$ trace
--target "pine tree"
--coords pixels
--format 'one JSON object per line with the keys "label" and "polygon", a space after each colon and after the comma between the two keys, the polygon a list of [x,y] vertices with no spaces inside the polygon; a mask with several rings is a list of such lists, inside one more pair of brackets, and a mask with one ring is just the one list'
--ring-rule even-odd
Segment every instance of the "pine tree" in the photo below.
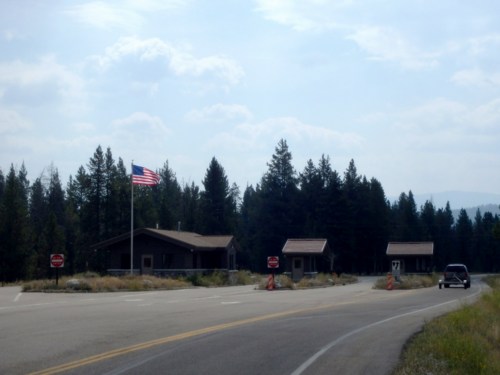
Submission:
{"label": "pine tree", "polygon": [[105,157],[104,156],[101,146],[98,146],[92,158],[90,158],[88,165],[89,174],[88,175],[89,180],[88,201],[88,216],[85,221],[88,229],[88,236],[90,243],[96,243],[104,239],[105,229],[105,212],[104,207],[105,203],[107,182]]}
{"label": "pine tree", "polygon": [[433,241],[436,236],[436,226],[435,222],[436,214],[435,208],[432,202],[426,201],[421,209],[420,214],[420,220],[422,224],[422,240],[427,241]]}
{"label": "pine tree", "polygon": [[287,142],[283,139],[279,141],[271,160],[268,164],[268,170],[263,177],[260,185],[259,194],[260,195],[257,219],[259,223],[259,228],[256,240],[256,258],[260,260],[257,266],[259,270],[264,270],[266,266],[266,256],[279,254],[287,238],[293,238],[299,236],[301,231],[300,222],[300,215],[298,201],[298,189],[297,185],[298,181],[295,170],[292,165],[292,155],[288,148]]}
{"label": "pine tree", "polygon": [[65,194],[60,181],[58,170],[52,165],[49,169],[49,182],[47,194],[48,194],[48,211],[54,214],[58,225],[64,226],[65,222]]}
{"label": "pine tree", "polygon": [[44,230],[48,219],[48,204],[46,191],[41,178],[37,178],[31,188],[29,212],[31,230],[32,234],[33,248],[33,257],[34,277],[39,278],[46,278],[50,275],[48,273],[49,265],[49,257],[50,253],[47,252],[47,243]]}
{"label": "pine tree", "polygon": [[182,192],[181,213],[181,218],[182,226],[183,230],[195,232],[200,232],[200,213],[199,215],[200,207],[199,209],[200,201],[200,192],[198,187],[192,181],[191,185],[185,184]]}
{"label": "pine tree", "polygon": [[420,219],[417,210],[413,194],[410,190],[408,195],[401,193],[398,201],[392,208],[393,231],[392,240],[395,241],[418,241],[421,239],[420,232]]}
{"label": "pine tree", "polygon": [[242,252],[238,256],[238,260],[239,266],[248,269],[256,269],[259,262],[258,260],[257,253],[251,250],[257,249],[257,236],[259,224],[258,221],[258,213],[257,209],[261,205],[258,203],[259,195],[256,190],[250,185],[245,189],[240,210],[237,233],[240,244],[242,248]]}
{"label": "pine tree", "polygon": [[457,243],[457,250],[455,254],[454,253],[455,258],[454,262],[463,263],[467,265],[472,268],[472,246],[473,226],[471,221],[465,209],[461,209],[459,215],[455,229],[456,233]]}
{"label": "pine tree", "polygon": [[[324,185],[324,193],[319,202],[319,220],[322,228],[319,232],[320,237],[324,237],[328,239],[329,245],[334,253],[338,256],[343,248],[343,241],[344,229],[342,225],[347,212],[347,207],[343,192],[342,180],[338,172],[332,169],[329,158],[323,155],[320,160],[318,170]],[[342,265],[339,259],[335,259],[335,268],[337,273],[342,273]]]}
{"label": "pine tree", "polygon": [[66,216],[66,222],[71,224],[71,235],[68,234],[68,241],[72,241],[68,247],[69,251],[68,255],[71,268],[78,272],[82,272],[88,270],[88,262],[90,255],[89,250],[90,246],[93,242],[91,236],[92,226],[90,223],[92,220],[89,204],[90,188],[91,183],[90,178],[83,166],[80,166],[74,179],[70,175],[70,180],[68,184],[67,193],[68,198]]}
{"label": "pine tree", "polygon": [[2,198],[4,193],[5,187],[5,178],[1,169],[0,167],[0,202],[2,202]]}
{"label": "pine tree", "polygon": [[158,192],[158,204],[160,212],[159,217],[159,223],[161,228],[170,229],[176,229],[181,218],[180,208],[182,191],[175,174],[169,165],[168,161],[166,161],[163,167],[160,171],[161,180]]}
{"label": "pine tree", "polygon": [[2,199],[2,215],[0,231],[0,267],[2,283],[23,279],[29,279],[31,276],[32,247],[29,223],[28,200],[28,194],[29,184],[27,178],[27,172],[23,164],[17,176],[13,164],[11,167],[5,183],[5,189]]}
{"label": "pine tree", "polygon": [[386,270],[385,257],[385,253],[389,237],[390,205],[386,197],[381,183],[377,179],[373,178],[370,181],[369,215],[367,232],[368,234],[368,253],[371,254],[372,268],[371,270],[376,273],[384,272]]}
{"label": "pine tree", "polygon": [[359,250],[358,243],[361,239],[357,238],[358,227],[357,220],[360,215],[361,204],[359,204],[361,191],[362,177],[358,175],[354,160],[351,160],[347,169],[344,173],[342,188],[342,195],[344,212],[340,219],[339,225],[342,229],[339,240],[339,254],[337,263],[342,268],[344,272],[359,272]]}
{"label": "pine tree", "polygon": [[225,234],[234,232],[236,222],[236,202],[235,191],[238,195],[237,189],[230,189],[228,179],[223,168],[217,160],[213,157],[208,168],[203,182],[204,190],[201,194],[200,206],[203,232],[205,234]]}
{"label": "pine tree", "polygon": [[436,235],[434,239],[434,260],[436,269],[443,270],[447,263],[454,261],[452,252],[455,248],[454,231],[453,224],[454,226],[454,218],[448,201],[444,209],[438,209],[436,213],[436,217],[435,221],[436,225]]}
{"label": "pine tree", "polygon": [[300,194],[300,208],[303,219],[301,224],[302,228],[302,234],[309,237],[318,237],[322,235],[321,227],[323,227],[320,214],[321,206],[321,201],[323,200],[325,188],[325,184],[319,171],[315,166],[312,160],[309,159],[304,170],[299,176]]}

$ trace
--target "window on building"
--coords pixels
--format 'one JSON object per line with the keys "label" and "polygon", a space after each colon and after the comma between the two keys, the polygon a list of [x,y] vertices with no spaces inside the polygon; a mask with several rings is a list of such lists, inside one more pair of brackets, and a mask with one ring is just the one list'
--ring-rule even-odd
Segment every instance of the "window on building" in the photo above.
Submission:
{"label": "window on building", "polygon": [[173,268],[174,261],[174,257],[173,254],[169,253],[164,253],[162,256],[162,268],[166,269],[171,268]]}
{"label": "window on building", "polygon": [[122,254],[121,255],[120,264],[120,268],[123,269],[130,269],[130,253],[124,253]]}

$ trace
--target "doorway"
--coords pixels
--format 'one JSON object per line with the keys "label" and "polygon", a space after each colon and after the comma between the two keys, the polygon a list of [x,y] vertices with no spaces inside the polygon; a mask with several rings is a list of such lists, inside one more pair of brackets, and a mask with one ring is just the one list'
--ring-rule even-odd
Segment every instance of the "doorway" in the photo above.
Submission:
{"label": "doorway", "polygon": [[153,255],[142,255],[141,264],[141,273],[144,275],[151,275],[153,272]]}
{"label": "doorway", "polygon": [[300,281],[303,278],[304,274],[304,265],[303,258],[301,257],[294,257],[292,260],[292,278],[294,282]]}

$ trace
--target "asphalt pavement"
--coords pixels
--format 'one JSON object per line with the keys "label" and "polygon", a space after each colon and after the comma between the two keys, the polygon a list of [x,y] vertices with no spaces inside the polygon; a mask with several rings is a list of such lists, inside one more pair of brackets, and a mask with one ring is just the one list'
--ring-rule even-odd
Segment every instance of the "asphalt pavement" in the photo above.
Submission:
{"label": "asphalt pavement", "polygon": [[452,288],[439,290],[438,287],[404,291],[396,290],[389,291],[371,289],[376,278],[364,277],[356,284],[304,290],[262,291],[249,286],[126,293],[22,293],[18,287],[0,287],[0,374],[7,374],[182,374],[342,374],[388,374],[398,361],[403,345],[426,321],[476,299],[485,286],[475,279],[470,289]]}

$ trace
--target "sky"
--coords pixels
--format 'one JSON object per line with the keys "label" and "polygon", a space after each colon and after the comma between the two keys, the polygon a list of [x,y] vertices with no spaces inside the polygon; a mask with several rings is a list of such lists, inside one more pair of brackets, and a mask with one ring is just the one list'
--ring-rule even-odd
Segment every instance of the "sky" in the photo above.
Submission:
{"label": "sky", "polygon": [[323,154],[329,157],[333,168],[343,175],[352,158],[359,174],[380,181],[388,197],[405,193],[423,194],[450,191],[500,193],[500,3],[495,0],[460,1],[442,0],[395,1],[383,0],[212,1],[184,0],[56,1],[0,0],[0,168],[6,176],[12,164],[17,170],[24,163],[31,182],[55,166],[64,185],[80,166],[86,167],[98,146],[110,148],[115,160],[122,158],[129,172],[131,162],[157,171],[167,162],[181,184],[194,183],[200,187],[213,156],[222,165],[231,184],[236,183],[242,192],[247,186],[259,183],[280,139],[286,139],[296,172],[302,172],[310,158],[316,165]]}

